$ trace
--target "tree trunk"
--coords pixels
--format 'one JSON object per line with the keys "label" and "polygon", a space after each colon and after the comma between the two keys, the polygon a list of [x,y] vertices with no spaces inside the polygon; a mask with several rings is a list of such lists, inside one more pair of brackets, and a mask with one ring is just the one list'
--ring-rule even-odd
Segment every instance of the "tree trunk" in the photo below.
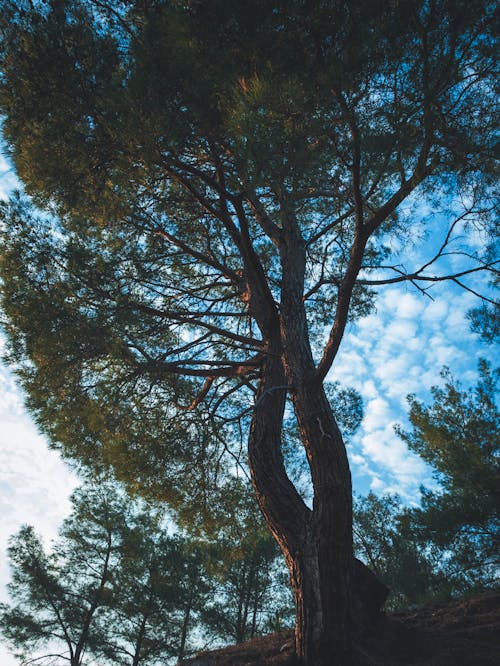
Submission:
{"label": "tree trunk", "polygon": [[[344,444],[322,386],[305,382],[291,392],[299,429],[309,462],[314,492],[313,509],[307,536],[306,555],[298,565],[302,569],[300,578],[306,577],[305,589],[310,588],[309,595],[313,594],[314,603],[304,599],[306,618],[304,625],[305,631],[298,631],[296,638],[298,655],[304,658],[305,664],[332,665],[344,666],[353,663],[353,627],[354,623],[351,586],[353,557],[352,540],[352,497],[351,478]],[[310,618],[312,607],[314,614]]]}
{"label": "tree trunk", "polygon": [[[268,342],[249,436],[249,460],[253,486],[264,516],[284,555],[289,571],[296,607],[295,639],[297,656],[305,666],[351,666],[356,663],[355,644],[366,630],[370,614],[375,615],[384,597],[383,591],[366,572],[364,566],[354,561],[352,541],[352,497],[351,478],[345,446],[321,381],[318,377],[309,340],[307,319],[303,302],[305,263],[305,246],[294,217],[284,221],[287,232],[283,237],[280,252],[283,271],[279,318],[261,316],[261,328]],[[291,396],[302,442],[308,459],[314,493],[313,510],[307,507],[288,477],[284,466],[281,447],[281,432],[287,392]],[[371,603],[363,597],[368,594],[375,598]],[[254,299],[256,313],[260,301]]]}
{"label": "tree trunk", "polygon": [[[354,559],[352,547],[352,504],[351,481],[344,444],[322,386],[310,386],[292,394],[303,443],[309,458],[314,487],[314,510],[308,509],[287,477],[278,446],[284,398],[279,372],[274,377],[270,367],[267,376],[263,377],[252,424],[249,449],[253,483],[263,512],[284,555],[289,570],[296,608],[295,642],[297,655],[305,666],[350,666],[356,663],[355,646],[369,629],[385,599],[386,590],[363,564]],[[267,384],[274,379],[275,391]]]}
{"label": "tree trunk", "polygon": [[[354,559],[352,544],[352,500],[351,477],[344,443],[321,383],[306,380],[306,374],[300,371],[300,357],[295,355],[293,372],[286,371],[280,355],[270,352],[263,371],[253,418],[249,442],[249,457],[252,480],[261,509],[284,555],[289,571],[296,607],[295,643],[297,655],[306,666],[350,666],[356,663],[354,646],[369,627],[385,598],[385,589],[363,565]],[[286,474],[281,451],[281,431],[287,387],[292,380],[290,391],[301,436],[309,462],[314,490],[313,510],[306,506]],[[296,381],[300,373],[304,381]]]}
{"label": "tree trunk", "polygon": [[184,660],[187,638],[188,630],[190,622],[191,616],[192,605],[193,599],[190,594],[186,608],[184,610],[184,614],[183,623],[181,629],[180,645],[179,646],[178,653],[177,666],[181,666]]}
{"label": "tree trunk", "polygon": [[[146,631],[146,626],[148,618],[148,614],[144,614],[140,624],[139,631],[135,643],[135,648],[133,657],[132,666],[138,666],[142,658],[141,651]],[[151,604],[151,594],[149,601]]]}

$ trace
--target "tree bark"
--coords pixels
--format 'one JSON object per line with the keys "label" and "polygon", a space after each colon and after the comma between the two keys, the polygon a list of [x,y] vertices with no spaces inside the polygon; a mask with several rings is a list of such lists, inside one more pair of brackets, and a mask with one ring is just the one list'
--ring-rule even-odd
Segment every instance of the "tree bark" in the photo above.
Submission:
{"label": "tree bark", "polygon": [[[282,550],[289,570],[296,608],[295,642],[297,655],[305,666],[351,666],[356,663],[355,646],[372,621],[385,598],[384,587],[354,558],[352,540],[352,491],[350,471],[344,442],[324,390],[323,383],[317,374],[308,337],[307,321],[302,299],[305,263],[304,243],[294,231],[292,219],[291,231],[281,249],[283,277],[278,331],[271,337],[262,371],[249,439],[249,459],[253,485],[264,516]],[[287,392],[291,397],[302,442],[308,459],[314,493],[313,510],[307,507],[286,474],[281,451],[281,432]]]}
{"label": "tree bark", "polygon": [[306,634],[297,647],[299,655],[303,656],[306,664],[337,664],[341,666],[353,663],[352,652],[352,631],[351,586],[353,555],[352,544],[352,495],[351,478],[344,444],[322,386],[306,382],[291,392],[299,428],[309,462],[314,490],[313,508],[308,535],[308,557],[302,565],[306,570],[318,597],[313,641]]}
{"label": "tree bark", "polygon": [[271,374],[263,379],[255,411],[250,440],[250,459],[253,483],[263,512],[284,555],[289,570],[296,608],[295,644],[297,655],[305,666],[351,666],[356,663],[356,645],[373,626],[379,610],[385,599],[386,589],[362,563],[354,559],[352,545],[352,503],[351,480],[344,443],[322,386],[306,386],[292,394],[303,443],[309,458],[314,487],[314,502],[312,511],[308,509],[287,477],[277,444],[281,427],[283,390],[272,391],[268,384]]}

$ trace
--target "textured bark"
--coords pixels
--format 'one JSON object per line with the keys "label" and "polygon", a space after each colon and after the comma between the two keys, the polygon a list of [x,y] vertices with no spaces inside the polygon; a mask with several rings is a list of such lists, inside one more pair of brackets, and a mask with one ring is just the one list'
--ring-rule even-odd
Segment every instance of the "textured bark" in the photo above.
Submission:
{"label": "textured bark", "polygon": [[[304,245],[299,235],[294,232],[292,219],[288,235],[281,248],[281,258],[283,269],[282,299],[278,327],[261,326],[270,342],[263,366],[249,440],[249,459],[253,485],[264,516],[283,552],[289,571],[296,607],[295,645],[297,655],[306,666],[350,666],[355,663],[354,644],[370,625],[385,597],[383,587],[365,571],[366,567],[354,560],[352,542],[352,496],[351,477],[344,443],[314,363],[308,336],[307,321],[302,299],[305,263]],[[281,451],[281,430],[287,392],[291,396],[302,442],[308,459],[314,491],[313,510],[307,507],[286,474]]]}
{"label": "textured bark", "polygon": [[289,571],[296,607],[295,641],[297,654],[307,666],[347,666],[355,663],[355,644],[372,629],[379,610],[385,599],[387,590],[362,563],[354,559],[352,548],[352,506],[350,477],[344,446],[322,386],[300,392],[295,401],[305,450],[315,450],[311,462],[315,491],[313,511],[307,509],[286,476],[276,443],[277,434],[281,426],[280,399],[283,391],[264,389],[254,417],[250,447],[253,481],[263,512],[283,552]]}
{"label": "textured bark", "polygon": [[351,575],[353,558],[352,543],[352,498],[351,479],[344,445],[322,386],[313,384],[305,384],[292,394],[299,428],[309,461],[314,489],[314,504],[310,523],[308,556],[305,565],[314,588],[318,588],[319,608],[314,621],[316,626],[312,640],[306,636],[303,645],[298,646],[300,656],[304,655],[306,664],[351,664],[352,642]]}

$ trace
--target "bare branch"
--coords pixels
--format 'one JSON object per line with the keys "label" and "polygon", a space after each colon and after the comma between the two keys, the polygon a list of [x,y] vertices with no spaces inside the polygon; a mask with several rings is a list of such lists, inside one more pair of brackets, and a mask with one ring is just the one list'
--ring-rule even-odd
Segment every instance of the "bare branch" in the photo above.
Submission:
{"label": "bare branch", "polygon": [[470,269],[464,270],[457,273],[440,276],[429,276],[420,274],[424,267],[415,272],[407,274],[402,272],[396,267],[388,267],[401,274],[396,277],[376,280],[365,279],[363,278],[357,280],[358,283],[370,286],[392,284],[405,281],[410,281],[414,282],[419,281],[429,282],[454,281],[461,277],[474,273],[482,271],[491,271],[493,266],[500,263],[500,259],[489,264],[483,264]]}

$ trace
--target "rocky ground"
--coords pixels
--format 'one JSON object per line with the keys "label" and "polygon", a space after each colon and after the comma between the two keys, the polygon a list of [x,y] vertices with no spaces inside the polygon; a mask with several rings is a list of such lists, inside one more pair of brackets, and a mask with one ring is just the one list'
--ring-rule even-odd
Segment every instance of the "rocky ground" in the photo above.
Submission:
{"label": "rocky ground", "polygon": [[[372,640],[369,648],[370,656],[365,663],[380,666],[500,666],[500,589],[447,605],[426,607],[382,616],[376,631],[377,638]],[[284,665],[291,666],[295,664],[292,632],[288,631],[259,638],[239,645],[201,654],[185,664],[191,666],[265,666]]]}

